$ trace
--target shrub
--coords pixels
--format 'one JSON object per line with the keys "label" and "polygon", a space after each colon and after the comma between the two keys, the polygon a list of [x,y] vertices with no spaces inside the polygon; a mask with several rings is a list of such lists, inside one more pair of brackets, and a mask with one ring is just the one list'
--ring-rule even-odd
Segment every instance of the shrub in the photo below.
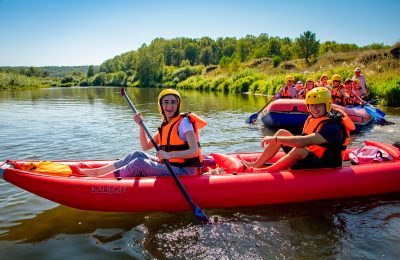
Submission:
{"label": "shrub", "polygon": [[255,80],[254,76],[247,76],[245,77],[237,79],[239,80],[234,81],[232,85],[230,85],[229,90],[231,92],[237,93],[248,92],[250,86]]}
{"label": "shrub", "polygon": [[272,63],[274,68],[278,67],[282,60],[280,56],[274,56],[272,59]]}

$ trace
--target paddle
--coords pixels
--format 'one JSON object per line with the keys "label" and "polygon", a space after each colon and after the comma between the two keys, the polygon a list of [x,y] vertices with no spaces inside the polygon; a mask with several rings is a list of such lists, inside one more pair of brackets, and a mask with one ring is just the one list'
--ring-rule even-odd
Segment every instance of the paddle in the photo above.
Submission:
{"label": "paddle", "polygon": [[[168,160],[167,159],[163,159],[163,161],[179,188],[182,193],[189,204],[194,214],[197,219],[204,223],[210,223],[209,219],[205,214],[193,201],[187,192],[177,176],[172,169],[170,164]],[[143,128],[147,136],[150,140],[157,151],[161,151],[158,145],[155,141],[150,133],[144,124],[143,120],[140,124]],[[125,99],[135,114],[137,113],[137,111],[131,101],[127,94],[126,94],[123,85],[121,88],[121,94]]]}
{"label": "paddle", "polygon": [[245,123],[250,124],[254,124],[256,121],[258,117],[259,113],[261,113],[274,99],[275,95],[270,99],[272,100],[270,100],[257,112],[253,114],[248,118],[246,119]]}

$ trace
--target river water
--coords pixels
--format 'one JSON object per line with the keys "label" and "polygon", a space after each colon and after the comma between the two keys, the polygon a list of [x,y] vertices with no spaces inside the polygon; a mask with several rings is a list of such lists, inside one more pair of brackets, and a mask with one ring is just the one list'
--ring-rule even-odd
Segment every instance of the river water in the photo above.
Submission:
{"label": "river water", "polygon": [[[204,210],[214,223],[210,225],[195,225],[191,212],[167,213],[154,212],[136,213],[108,213],[77,210],[48,201],[0,180],[0,259],[54,259],[65,257],[83,259],[123,259],[127,258],[150,259],[180,258],[199,259],[324,259],[328,258],[347,259],[400,259],[400,193],[345,199],[281,205],[226,209],[210,209]],[[132,120],[132,112],[120,95],[118,88],[83,88],[76,87],[19,91],[9,90],[0,92],[0,162],[9,159],[32,159],[45,160],[68,159],[106,159],[117,158],[140,148],[138,140],[138,128]],[[263,106],[268,99],[264,96],[240,95],[190,91],[181,91],[184,111],[193,111],[205,118],[210,124],[200,131],[204,153],[225,152],[261,151],[260,138],[274,132],[264,128],[259,120],[257,125],[249,127],[244,122],[248,116]],[[358,147],[367,139],[392,143],[399,140],[400,126],[400,109],[383,109],[387,114],[387,120],[397,123],[389,126],[373,126],[352,137],[350,147]],[[160,122],[156,101],[159,89],[127,89],[128,93],[136,107],[144,116],[146,126],[154,134]]]}

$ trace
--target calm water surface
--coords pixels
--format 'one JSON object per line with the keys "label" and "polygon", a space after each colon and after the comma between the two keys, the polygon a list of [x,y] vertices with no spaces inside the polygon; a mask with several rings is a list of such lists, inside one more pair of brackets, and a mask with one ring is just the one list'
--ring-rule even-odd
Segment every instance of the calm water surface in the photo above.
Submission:
{"label": "calm water surface", "polygon": [[[169,213],[106,213],[76,210],[56,204],[31,194],[0,180],[0,259],[20,259],[28,257],[35,259],[55,259],[67,256],[71,258],[90,259],[137,258],[141,259],[164,258],[251,259],[332,259],[400,259],[400,193],[339,200],[310,202],[297,204],[244,208],[204,210],[213,221],[214,225],[194,225],[191,212]],[[117,158],[140,148],[138,140],[138,128],[132,120],[132,113],[116,88],[81,88],[77,87],[20,91],[0,91],[0,162],[9,159],[36,159],[45,160],[68,159],[104,159]],[[184,111],[194,111],[209,121],[209,125],[201,131],[202,142],[205,153],[218,152],[261,151],[259,140],[265,135],[274,133],[264,128],[259,121],[253,128],[244,124],[245,119],[264,105],[268,97],[241,95],[225,95],[221,93],[204,93],[189,91],[182,91]],[[374,126],[352,137],[351,147],[358,147],[366,139],[389,142],[398,141],[400,130],[400,109],[385,109],[387,119],[397,124],[389,126]],[[147,126],[151,132],[155,132],[161,120],[156,108],[157,89],[128,89],[128,93],[137,109],[142,112]]]}

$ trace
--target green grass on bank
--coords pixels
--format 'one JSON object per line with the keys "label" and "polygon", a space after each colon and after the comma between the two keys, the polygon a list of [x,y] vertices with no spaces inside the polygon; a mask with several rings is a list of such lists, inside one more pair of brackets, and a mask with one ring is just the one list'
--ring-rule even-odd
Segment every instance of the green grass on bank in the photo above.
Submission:
{"label": "green grass on bank", "polygon": [[57,84],[53,79],[49,78],[30,77],[16,73],[10,72],[0,72],[0,89],[21,89],[34,88],[47,87],[56,86]]}
{"label": "green grass on bank", "polygon": [[[330,77],[334,74],[340,74],[344,80],[353,76],[355,67],[360,67],[366,77],[371,94],[371,98],[375,99],[379,98],[383,106],[400,107],[400,59],[393,56],[386,50],[368,50],[360,52],[360,51],[336,53],[326,53],[311,64],[307,64],[304,60],[277,61],[270,58],[264,58],[252,60],[241,63],[233,60],[229,63],[221,65],[211,65],[206,67],[203,65],[191,66],[187,63],[181,67],[169,66],[164,66],[162,75],[158,76],[157,81],[149,87],[164,87],[190,89],[205,91],[218,91],[230,93],[240,93],[247,92],[257,94],[265,94],[274,95],[284,83],[285,75],[290,74],[295,76],[296,81],[300,80],[304,82],[309,77],[318,80],[322,74],[326,74]],[[110,73],[101,72],[90,77],[80,74],[68,75],[63,78],[39,77],[29,77],[15,72],[5,71],[0,71],[0,89],[14,89],[56,86],[63,87],[78,86],[118,86],[123,85],[132,87],[143,86],[134,73],[126,73],[122,71]]]}
{"label": "green grass on bank", "polygon": [[363,53],[338,53],[334,55],[328,54],[323,56],[315,63],[311,65],[306,64],[301,60],[286,62],[275,68],[270,60],[262,62],[255,61],[241,64],[240,67],[234,70],[223,70],[219,68],[209,73],[202,72],[202,74],[188,77],[184,80],[176,84],[168,84],[174,87],[188,89],[220,91],[235,93],[249,92],[256,94],[267,94],[271,95],[275,94],[284,83],[284,77],[288,74],[294,75],[296,81],[304,81],[310,77],[318,81],[322,74],[326,74],[330,77],[334,74],[340,74],[343,80],[353,77],[355,68],[360,67],[365,75],[372,99],[380,99],[383,106],[400,107],[400,60],[393,57],[381,55],[377,52],[367,51]]}

